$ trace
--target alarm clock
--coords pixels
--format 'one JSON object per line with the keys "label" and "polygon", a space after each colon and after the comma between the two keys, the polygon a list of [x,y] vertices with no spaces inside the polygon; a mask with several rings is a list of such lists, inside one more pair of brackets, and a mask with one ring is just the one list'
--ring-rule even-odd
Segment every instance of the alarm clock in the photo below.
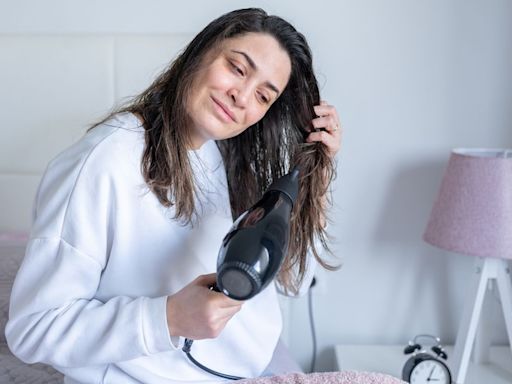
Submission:
{"label": "alarm clock", "polygon": [[[404,348],[404,354],[413,354],[405,363],[402,372],[402,379],[412,384],[451,384],[451,376],[449,368],[441,359],[447,360],[448,356],[441,345],[439,338],[431,335],[418,335]],[[427,338],[432,339],[436,342],[431,348],[432,354],[427,351],[416,341],[421,338]]]}

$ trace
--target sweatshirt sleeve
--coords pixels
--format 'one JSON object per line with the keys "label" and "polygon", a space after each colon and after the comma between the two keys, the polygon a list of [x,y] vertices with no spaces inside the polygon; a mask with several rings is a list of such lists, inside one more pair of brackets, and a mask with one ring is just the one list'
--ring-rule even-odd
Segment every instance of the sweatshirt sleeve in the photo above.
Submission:
{"label": "sweatshirt sleeve", "polygon": [[11,351],[22,360],[29,363],[42,362],[58,367],[74,367],[112,363],[131,359],[164,351],[175,350],[168,331],[166,315],[166,297],[138,297],[118,296],[102,301],[95,298],[103,270],[107,264],[110,239],[113,225],[110,216],[115,207],[116,191],[111,177],[97,172],[101,168],[100,164],[91,165],[92,151],[87,151],[82,155],[83,149],[72,147],[49,166],[41,183],[36,200],[35,215],[32,232],[24,260],[16,277],[11,296],[8,322],[6,326],[6,338]]}
{"label": "sweatshirt sleeve", "polygon": [[11,297],[10,316],[6,329],[6,336],[10,348],[16,356],[28,363],[40,362],[63,367],[73,367],[117,362],[172,349],[165,316],[166,297],[116,297],[104,302],[92,298],[96,290],[101,272],[101,267],[95,260],[79,251],[61,239],[32,239],[28,246],[25,260],[18,273]]}

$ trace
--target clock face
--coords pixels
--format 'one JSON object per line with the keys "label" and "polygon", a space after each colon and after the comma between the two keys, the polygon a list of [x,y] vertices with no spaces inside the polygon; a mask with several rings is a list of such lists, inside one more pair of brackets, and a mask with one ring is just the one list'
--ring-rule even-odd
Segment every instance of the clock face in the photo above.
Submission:
{"label": "clock face", "polygon": [[430,359],[422,361],[415,366],[412,371],[410,377],[410,384],[450,384],[450,376],[445,366],[441,362],[437,360]]}

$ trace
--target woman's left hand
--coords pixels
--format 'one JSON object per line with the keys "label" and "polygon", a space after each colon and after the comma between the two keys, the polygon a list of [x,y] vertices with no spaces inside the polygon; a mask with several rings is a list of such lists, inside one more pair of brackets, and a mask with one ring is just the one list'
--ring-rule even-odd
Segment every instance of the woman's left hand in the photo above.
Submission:
{"label": "woman's left hand", "polygon": [[321,101],[320,105],[314,106],[315,113],[318,117],[312,120],[312,124],[315,129],[323,128],[324,130],[315,131],[309,134],[306,140],[308,142],[322,142],[327,147],[330,157],[333,158],[339,150],[341,146],[342,128],[335,106],[330,105],[325,101]]}

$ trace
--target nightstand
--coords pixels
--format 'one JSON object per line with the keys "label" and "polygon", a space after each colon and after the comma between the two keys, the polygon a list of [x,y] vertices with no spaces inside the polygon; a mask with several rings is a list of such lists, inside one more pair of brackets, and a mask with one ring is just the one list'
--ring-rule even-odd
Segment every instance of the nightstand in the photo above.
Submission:
{"label": "nightstand", "polygon": [[[401,379],[402,368],[408,356],[403,354],[404,345],[337,345],[335,348],[335,357],[338,370],[354,370],[385,373]],[[470,362],[466,379],[465,384],[512,384],[512,355],[510,347],[506,346],[493,346],[490,351],[490,364],[477,364]],[[453,353],[453,347],[447,346],[445,349],[448,355],[447,363],[450,367],[450,358]]]}

